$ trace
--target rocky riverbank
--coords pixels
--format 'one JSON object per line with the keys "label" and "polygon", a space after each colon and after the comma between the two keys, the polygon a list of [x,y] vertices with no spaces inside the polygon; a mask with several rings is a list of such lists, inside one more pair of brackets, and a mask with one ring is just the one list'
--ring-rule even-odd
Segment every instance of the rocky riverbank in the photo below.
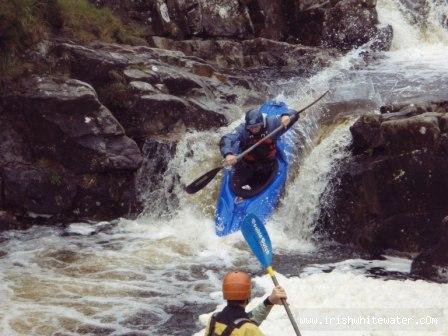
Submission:
{"label": "rocky riverbank", "polygon": [[445,249],[448,236],[447,219],[442,220],[448,213],[448,199],[445,194],[448,187],[448,104],[444,101],[429,103],[406,103],[393,106],[383,106],[381,110],[382,114],[368,114],[361,116],[351,128],[353,139],[351,150],[352,156],[341,163],[340,171],[330,183],[335,192],[331,210],[322,213],[317,230],[340,242],[360,246],[377,255],[389,249],[420,254],[414,261],[412,271],[414,275],[436,279],[447,279],[448,256]]}
{"label": "rocky riverbank", "polygon": [[[29,45],[24,57],[31,66],[17,81],[2,77],[7,86],[0,98],[1,143],[0,152],[1,164],[0,229],[22,228],[37,223],[65,223],[77,220],[101,220],[136,214],[142,209],[134,183],[137,170],[154,165],[146,161],[156,161],[162,168],[151,171],[157,175],[163,174],[168,157],[162,157],[173,151],[180,136],[188,130],[204,130],[220,127],[237,118],[243,111],[260,103],[273,92],[269,84],[275,79],[309,75],[327,66],[343,52],[368,42],[387,48],[392,37],[390,27],[379,27],[374,2],[346,0],[318,3],[298,2],[234,1],[205,2],[189,1],[155,1],[137,2],[93,1],[99,8],[108,8],[126,25],[143,28],[141,46],[133,46],[96,41],[82,44],[77,38],[83,31],[75,31],[65,10],[74,10],[68,3],[55,1],[38,8],[38,17],[47,17],[52,12],[59,21],[51,22],[53,33],[40,41],[33,34],[36,45]],[[150,155],[141,152],[148,140],[153,144]],[[95,12],[95,21],[102,15]],[[105,35],[98,31],[98,40]],[[99,30],[109,28],[104,24]],[[7,24],[2,30],[8,32]]]}

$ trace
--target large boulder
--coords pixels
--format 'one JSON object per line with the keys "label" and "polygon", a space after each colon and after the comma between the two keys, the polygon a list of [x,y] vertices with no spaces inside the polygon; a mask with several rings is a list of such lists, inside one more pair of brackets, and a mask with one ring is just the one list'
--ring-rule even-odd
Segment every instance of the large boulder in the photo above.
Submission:
{"label": "large boulder", "polygon": [[361,45],[367,42],[377,34],[378,30],[377,28],[378,20],[376,9],[376,0],[340,0],[335,3],[335,5],[325,12],[323,35],[323,39],[329,46],[336,47],[342,50],[348,50]]}
{"label": "large boulder", "polygon": [[31,215],[36,214],[53,215],[65,212],[71,208],[73,200],[78,190],[72,178],[68,180],[67,176],[61,176],[58,172],[46,170],[31,164],[13,162],[4,166],[2,171],[3,179],[3,189],[4,203],[7,208],[17,209],[22,210]]}
{"label": "large boulder", "polygon": [[85,219],[109,219],[133,213],[139,209],[134,183],[135,173],[140,166],[143,158],[140,150],[135,142],[125,135],[123,128],[111,112],[100,103],[94,90],[89,84],[71,79],[37,77],[24,82],[20,90],[12,92],[0,98],[0,137],[1,141],[0,150],[0,207],[14,215],[17,221],[12,220],[11,217],[2,217],[2,228],[16,228],[35,223],[60,223]]}
{"label": "large boulder", "polygon": [[163,94],[148,94],[140,97],[132,106],[125,116],[122,116],[122,123],[133,137],[141,141],[150,136],[167,133],[171,131],[176,127],[193,127],[200,130],[208,129],[212,126],[217,127],[222,126],[226,124],[226,120],[223,115],[194,103],[189,102],[184,99],[169,95]]}
{"label": "large boulder", "polygon": [[[15,229],[19,228],[20,225],[15,216],[3,210],[0,210],[0,232],[6,230],[11,229]],[[0,253],[0,258],[1,256],[1,251]]]}
{"label": "large boulder", "polygon": [[448,199],[445,194],[448,187],[448,148],[445,144],[448,137],[448,110],[446,102],[426,104],[415,104],[392,108],[382,108],[387,113],[380,115],[376,114],[361,116],[351,129],[353,137],[352,150],[353,156],[340,163],[340,171],[330,183],[334,188],[334,201],[332,210],[322,212],[317,229],[342,242],[356,244],[374,252],[390,249],[412,252],[421,252],[432,246],[445,232],[441,220],[448,212]]}
{"label": "large boulder", "polygon": [[133,216],[137,214],[141,211],[141,204],[138,198],[139,196],[136,190],[135,179],[136,170],[131,172],[122,171],[110,172],[91,174],[77,175],[76,180],[78,188],[78,192],[74,200],[69,216],[75,219],[79,218],[86,219],[101,220],[105,219],[108,220],[123,216]]}
{"label": "large boulder", "polygon": [[98,100],[94,89],[88,84],[75,80],[62,80],[55,78],[35,78],[28,82],[22,92],[5,97],[8,114],[17,116],[17,124],[20,120],[29,127],[23,128],[23,134],[29,143],[33,143],[33,154],[35,159],[46,158],[56,161],[69,169],[81,172],[102,172],[114,170],[136,170],[140,165],[142,158],[141,153],[135,142],[128,138],[124,133],[124,129],[110,112]]}
{"label": "large boulder", "polygon": [[411,275],[421,278],[445,282],[448,282],[448,248],[447,250],[448,242],[448,216],[442,220],[442,231],[440,236],[434,241],[432,245],[427,248],[414,259],[411,266]]}

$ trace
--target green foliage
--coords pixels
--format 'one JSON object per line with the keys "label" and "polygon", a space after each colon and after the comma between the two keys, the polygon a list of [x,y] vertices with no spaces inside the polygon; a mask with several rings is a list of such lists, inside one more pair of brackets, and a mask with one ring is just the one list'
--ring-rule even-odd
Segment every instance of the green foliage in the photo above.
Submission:
{"label": "green foliage", "polygon": [[34,47],[42,40],[54,35],[68,37],[83,43],[99,40],[107,42],[116,42],[130,44],[142,43],[141,34],[136,27],[124,25],[121,20],[108,9],[98,8],[87,0],[0,0],[0,74],[12,75],[22,72],[26,67],[25,52]]}
{"label": "green foliage", "polygon": [[86,0],[58,0],[62,15],[62,19],[64,23],[64,34],[74,38],[82,42],[89,42],[95,40],[133,44],[134,40],[138,38],[138,33],[135,28],[124,26],[122,22],[118,17],[114,15],[112,11],[106,8],[98,8],[94,5]]}
{"label": "green foliage", "polygon": [[47,29],[45,24],[41,18],[40,11],[42,9],[36,1],[32,0],[16,0],[14,1],[2,1],[0,4],[0,73],[14,74],[17,71],[21,72],[22,68],[22,63],[18,59],[27,49],[32,47],[41,39],[47,37]]}

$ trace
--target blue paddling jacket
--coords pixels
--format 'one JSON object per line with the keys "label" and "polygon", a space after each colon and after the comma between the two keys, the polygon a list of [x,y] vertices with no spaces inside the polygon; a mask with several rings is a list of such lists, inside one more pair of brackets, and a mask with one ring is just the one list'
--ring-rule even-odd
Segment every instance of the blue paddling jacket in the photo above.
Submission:
{"label": "blue paddling jacket", "polygon": [[[272,117],[267,117],[263,113],[262,118],[263,126],[261,132],[257,134],[252,134],[247,128],[247,122],[239,125],[230,133],[224,135],[220,141],[220,150],[221,154],[224,158],[229,154],[236,155],[248,148],[276,129],[281,125],[281,117],[285,115],[291,116],[297,111],[289,109],[282,114],[283,115]],[[258,160],[273,159],[276,154],[276,140],[288,130],[284,129],[277,134],[272,138],[268,139],[257,147],[253,152],[248,154],[244,157],[245,161],[254,162]],[[255,112],[253,110],[246,113],[246,122],[247,120],[247,114]]]}

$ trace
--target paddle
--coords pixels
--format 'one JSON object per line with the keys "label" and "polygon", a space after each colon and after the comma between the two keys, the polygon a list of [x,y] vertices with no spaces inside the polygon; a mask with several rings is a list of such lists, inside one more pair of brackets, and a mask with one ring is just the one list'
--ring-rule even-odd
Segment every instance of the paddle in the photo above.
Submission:
{"label": "paddle", "polygon": [[[280,286],[276,278],[275,273],[271,265],[272,263],[272,245],[268,234],[264,225],[259,218],[252,214],[248,214],[244,219],[241,228],[242,233],[246,241],[254,254],[270,276],[275,286]],[[301,336],[300,332],[288,305],[285,299],[282,299],[282,303],[285,309],[297,336]]]}
{"label": "paddle", "polygon": [[[217,174],[224,166],[224,164],[209,171],[201,176],[185,187],[185,191],[189,194],[193,194],[204,188]],[[265,137],[244,151],[236,157],[237,161],[241,160],[245,155],[249,153],[261,144],[265,140],[273,137],[285,128],[285,126],[281,125]],[[329,91],[328,90],[313,102],[308,105],[295,113],[291,117],[290,122],[286,128],[289,129],[299,118],[300,113],[301,113],[315,104],[323,98]]]}

